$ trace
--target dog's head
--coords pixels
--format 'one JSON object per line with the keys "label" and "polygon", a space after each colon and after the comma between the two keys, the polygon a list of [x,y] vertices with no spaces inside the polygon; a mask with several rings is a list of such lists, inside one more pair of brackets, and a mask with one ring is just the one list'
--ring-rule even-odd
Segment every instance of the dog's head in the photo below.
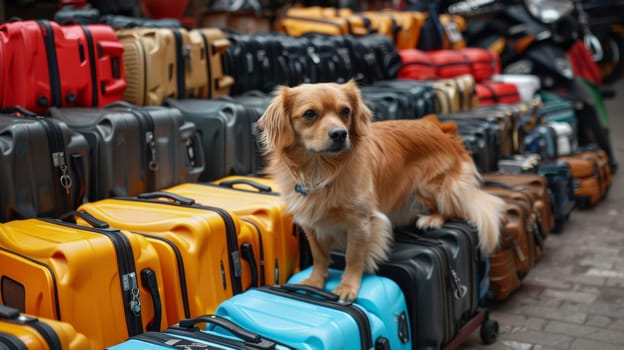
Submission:
{"label": "dog's head", "polygon": [[330,83],[304,84],[292,88],[280,86],[275,97],[258,123],[262,133],[262,139],[268,152],[282,151],[290,147],[302,147],[307,151],[327,155],[337,155],[349,150],[360,138],[368,133],[371,116],[371,112],[362,101],[359,89],[353,80],[343,84]]}

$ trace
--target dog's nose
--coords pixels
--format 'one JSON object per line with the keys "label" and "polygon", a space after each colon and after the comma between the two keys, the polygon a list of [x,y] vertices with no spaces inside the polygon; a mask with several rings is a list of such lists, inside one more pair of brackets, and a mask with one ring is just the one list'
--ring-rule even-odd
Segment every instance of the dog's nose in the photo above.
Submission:
{"label": "dog's nose", "polygon": [[347,134],[347,130],[343,128],[334,128],[329,130],[328,134],[331,139],[335,142],[337,143],[341,143],[345,141]]}

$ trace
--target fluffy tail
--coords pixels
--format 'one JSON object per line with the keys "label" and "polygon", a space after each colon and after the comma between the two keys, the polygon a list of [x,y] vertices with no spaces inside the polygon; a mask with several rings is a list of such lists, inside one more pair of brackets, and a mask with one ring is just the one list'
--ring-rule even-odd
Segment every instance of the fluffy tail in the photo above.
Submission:
{"label": "fluffy tail", "polygon": [[472,163],[464,163],[459,181],[454,183],[452,192],[453,202],[459,204],[459,211],[463,217],[475,225],[478,229],[481,249],[483,253],[490,253],[494,251],[498,243],[502,216],[505,209],[505,202],[500,198],[490,194],[480,189],[478,181],[480,177]]}

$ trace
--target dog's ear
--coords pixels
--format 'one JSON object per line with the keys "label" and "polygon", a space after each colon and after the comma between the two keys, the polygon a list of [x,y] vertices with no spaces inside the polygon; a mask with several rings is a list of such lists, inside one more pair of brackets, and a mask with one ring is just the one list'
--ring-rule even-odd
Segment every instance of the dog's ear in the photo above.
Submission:
{"label": "dog's ear", "polygon": [[342,86],[350,101],[352,108],[353,122],[352,120],[351,133],[355,136],[364,136],[368,134],[370,128],[370,124],[372,116],[372,112],[370,110],[364,103],[359,89],[355,81],[353,79],[342,85]]}
{"label": "dog's ear", "polygon": [[295,135],[291,123],[288,110],[290,93],[289,88],[284,85],[276,89],[276,95],[261,118],[258,120],[258,126],[261,131],[261,139],[266,151],[270,152],[278,149],[282,149],[294,143],[295,139]]}

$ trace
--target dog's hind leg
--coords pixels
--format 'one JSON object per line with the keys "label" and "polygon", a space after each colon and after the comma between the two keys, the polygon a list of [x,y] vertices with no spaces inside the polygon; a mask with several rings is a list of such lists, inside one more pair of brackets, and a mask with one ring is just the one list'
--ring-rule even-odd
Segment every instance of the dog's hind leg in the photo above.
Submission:
{"label": "dog's hind leg", "polygon": [[308,227],[303,227],[304,231],[306,235],[311,251],[313,262],[313,270],[308,278],[301,282],[301,284],[307,285],[322,289],[324,288],[328,275],[328,269],[330,261],[329,254],[331,247],[330,243],[325,240],[320,240],[314,230]]}

